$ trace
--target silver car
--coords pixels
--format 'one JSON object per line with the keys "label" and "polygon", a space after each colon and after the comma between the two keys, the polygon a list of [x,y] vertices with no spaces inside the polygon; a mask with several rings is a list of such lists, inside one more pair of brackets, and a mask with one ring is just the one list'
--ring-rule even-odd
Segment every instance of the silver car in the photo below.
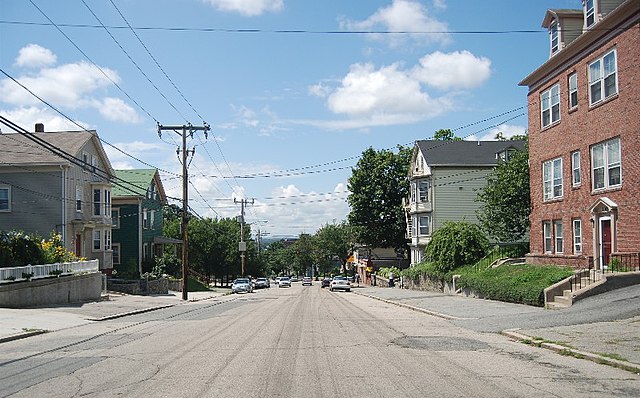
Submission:
{"label": "silver car", "polygon": [[232,293],[251,293],[253,290],[252,281],[248,278],[238,278],[233,281],[231,288]]}
{"label": "silver car", "polygon": [[278,282],[278,287],[291,287],[291,279],[288,277],[281,277],[279,281]]}

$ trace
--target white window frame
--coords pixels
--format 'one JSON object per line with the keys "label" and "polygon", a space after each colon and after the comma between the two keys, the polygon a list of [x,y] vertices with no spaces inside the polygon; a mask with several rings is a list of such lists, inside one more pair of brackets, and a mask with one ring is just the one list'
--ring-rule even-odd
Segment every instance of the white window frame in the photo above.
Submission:
{"label": "white window frame", "polygon": [[112,251],[113,265],[117,265],[121,264],[121,244],[119,243],[112,243]]}
{"label": "white window frame", "polygon": [[[615,48],[589,64],[588,68],[589,84],[589,103],[591,107],[618,94],[617,52]],[[613,81],[613,90],[607,94],[607,82],[610,82]],[[597,90],[598,96],[595,96],[594,90]],[[608,63],[605,61],[610,61],[613,58],[613,62]]]}
{"label": "white window frame", "polygon": [[581,219],[572,219],[573,237],[573,250],[574,254],[582,254],[582,228]]}
{"label": "white window frame", "polygon": [[11,186],[7,185],[0,185],[0,191],[6,192],[6,200],[7,202],[6,207],[0,207],[0,212],[11,212],[11,208],[12,208],[11,204],[12,200],[11,190]]}
{"label": "white window frame", "polygon": [[561,219],[553,221],[554,233],[554,252],[557,254],[563,254],[564,250],[563,233],[563,223]]}
{"label": "white window frame", "polygon": [[596,10],[596,5],[597,1],[595,0],[586,0],[585,3],[585,27],[587,27],[588,28],[592,26],[597,22],[596,17],[597,17]]}
{"label": "white window frame", "polygon": [[93,232],[92,243],[93,241],[92,247],[93,252],[97,251],[101,251],[102,249],[102,231],[96,228]]}
{"label": "white window frame", "polygon": [[104,208],[104,213],[102,213],[106,216],[111,214],[111,192],[109,189],[105,189],[103,195],[104,200],[103,204]]}
{"label": "white window frame", "polygon": [[76,186],[76,198],[75,208],[77,212],[81,212],[82,210],[83,196],[83,188],[81,185],[77,185],[79,186]]}
{"label": "white window frame", "polygon": [[155,216],[155,210],[149,210],[149,229],[153,229],[154,228]]}
{"label": "white window frame", "polygon": [[104,250],[111,250],[111,229],[107,228],[105,229],[104,230]]}
{"label": "white window frame", "polygon": [[580,167],[581,159],[581,154],[579,150],[571,153],[572,171],[572,186],[576,187],[581,185],[581,171]]}
{"label": "white window frame", "polygon": [[149,223],[148,225],[149,220],[148,211],[147,209],[143,209],[142,213],[143,219],[143,229],[149,229]]}
{"label": "white window frame", "polygon": [[[562,198],[563,196],[563,187],[562,164],[562,157],[543,162],[543,201],[547,201]],[[559,193],[555,193],[557,192],[556,188],[559,188]]]}
{"label": "white window frame", "polygon": [[430,225],[431,217],[427,215],[419,215],[418,218],[418,236],[429,236],[430,234]]}
{"label": "white window frame", "polygon": [[90,166],[90,155],[86,152],[83,151],[82,153],[82,157],[83,165],[82,167],[84,172],[87,173]]}
{"label": "white window frame", "polygon": [[[594,192],[622,186],[621,142],[620,144],[620,138],[615,138],[591,146],[591,161],[592,189]],[[612,184],[611,182],[612,174],[615,175],[612,171],[618,169],[617,173],[619,182]],[[596,186],[596,174],[601,175],[602,179],[601,185]],[[617,147],[617,152],[614,153],[615,147]],[[603,159],[597,159],[596,156],[601,157]],[[597,171],[602,168],[602,173]]]}
{"label": "white window frame", "polygon": [[143,243],[143,260],[150,258],[149,245],[149,243],[145,243],[147,242]]}
{"label": "white window frame", "polygon": [[551,225],[551,221],[543,221],[543,249],[546,254],[551,254],[553,251],[553,241]]}
{"label": "white window frame", "polygon": [[120,227],[120,208],[112,208],[111,211],[112,229],[119,229]]}
{"label": "white window frame", "polygon": [[550,51],[551,55],[555,54],[559,51],[560,47],[559,34],[559,26],[558,21],[554,21],[550,24],[549,28],[550,40]]}
{"label": "white window frame", "polygon": [[[99,216],[101,215],[102,205],[102,190],[98,188],[94,188],[92,197],[93,201],[93,215],[95,216]],[[96,192],[98,195],[98,199],[96,202]]]}
{"label": "white window frame", "polygon": [[568,76],[568,101],[569,101],[568,105],[570,110],[576,109],[578,106],[578,101],[577,74],[575,72]]}
{"label": "white window frame", "polygon": [[417,198],[419,203],[427,203],[431,200],[429,200],[430,192],[431,185],[429,180],[419,180],[417,183]]}
{"label": "white window frame", "polygon": [[[541,111],[541,124],[542,128],[545,128],[559,122],[561,117],[560,116],[560,87],[559,83],[557,83],[541,93],[540,97]],[[545,122],[545,114],[548,113],[548,121]]]}

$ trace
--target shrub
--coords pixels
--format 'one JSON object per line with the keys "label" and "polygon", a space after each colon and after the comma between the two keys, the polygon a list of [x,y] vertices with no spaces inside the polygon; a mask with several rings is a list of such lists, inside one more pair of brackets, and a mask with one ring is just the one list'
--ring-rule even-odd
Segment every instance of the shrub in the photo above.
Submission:
{"label": "shrub", "polygon": [[67,250],[64,246],[61,235],[54,232],[52,232],[49,239],[40,241],[39,245],[42,252],[44,263],[49,264],[55,263],[76,261],[77,259],[75,253]]}
{"label": "shrub", "polygon": [[477,225],[464,222],[446,222],[442,227],[435,231],[425,251],[426,259],[428,262],[432,262],[439,271],[445,272],[464,265],[475,263],[483,257],[487,251],[488,245],[488,240],[481,230]]}

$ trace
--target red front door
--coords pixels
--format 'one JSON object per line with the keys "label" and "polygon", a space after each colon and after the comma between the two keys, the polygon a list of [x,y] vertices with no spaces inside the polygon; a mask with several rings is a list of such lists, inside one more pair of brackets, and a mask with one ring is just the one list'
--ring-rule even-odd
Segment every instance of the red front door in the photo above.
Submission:
{"label": "red front door", "polygon": [[601,220],[601,251],[602,265],[604,266],[609,264],[610,257],[612,249],[611,220]]}

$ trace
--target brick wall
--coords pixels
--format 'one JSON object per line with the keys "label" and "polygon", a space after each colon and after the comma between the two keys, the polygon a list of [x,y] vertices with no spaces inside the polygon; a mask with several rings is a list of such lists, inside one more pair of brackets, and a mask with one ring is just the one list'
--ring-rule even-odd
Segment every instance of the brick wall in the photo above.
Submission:
{"label": "brick wall", "polygon": [[[640,45],[640,23],[633,28],[625,31],[592,51],[584,53],[570,65],[564,65],[561,73],[530,93],[528,98],[530,167],[532,211],[530,218],[531,226],[530,234],[531,252],[528,261],[534,263],[564,264],[577,266],[585,261],[585,256],[594,256],[593,231],[590,208],[599,198],[606,197],[618,204],[615,252],[640,252]],[[619,136],[621,147],[622,183],[621,187],[602,192],[592,193],[591,158],[590,149],[592,145]],[[594,106],[589,107],[588,65],[614,48],[617,53],[618,94]],[[542,163],[559,157],[562,157],[563,198],[543,203]],[[540,94],[558,82],[560,85],[560,122],[541,130],[540,111]],[[563,220],[564,255],[544,255],[542,221]],[[568,75],[578,73],[578,109],[568,110]],[[573,241],[572,221],[575,217],[582,220],[582,256],[573,254]],[[582,184],[572,188],[571,152],[580,150]]]}

